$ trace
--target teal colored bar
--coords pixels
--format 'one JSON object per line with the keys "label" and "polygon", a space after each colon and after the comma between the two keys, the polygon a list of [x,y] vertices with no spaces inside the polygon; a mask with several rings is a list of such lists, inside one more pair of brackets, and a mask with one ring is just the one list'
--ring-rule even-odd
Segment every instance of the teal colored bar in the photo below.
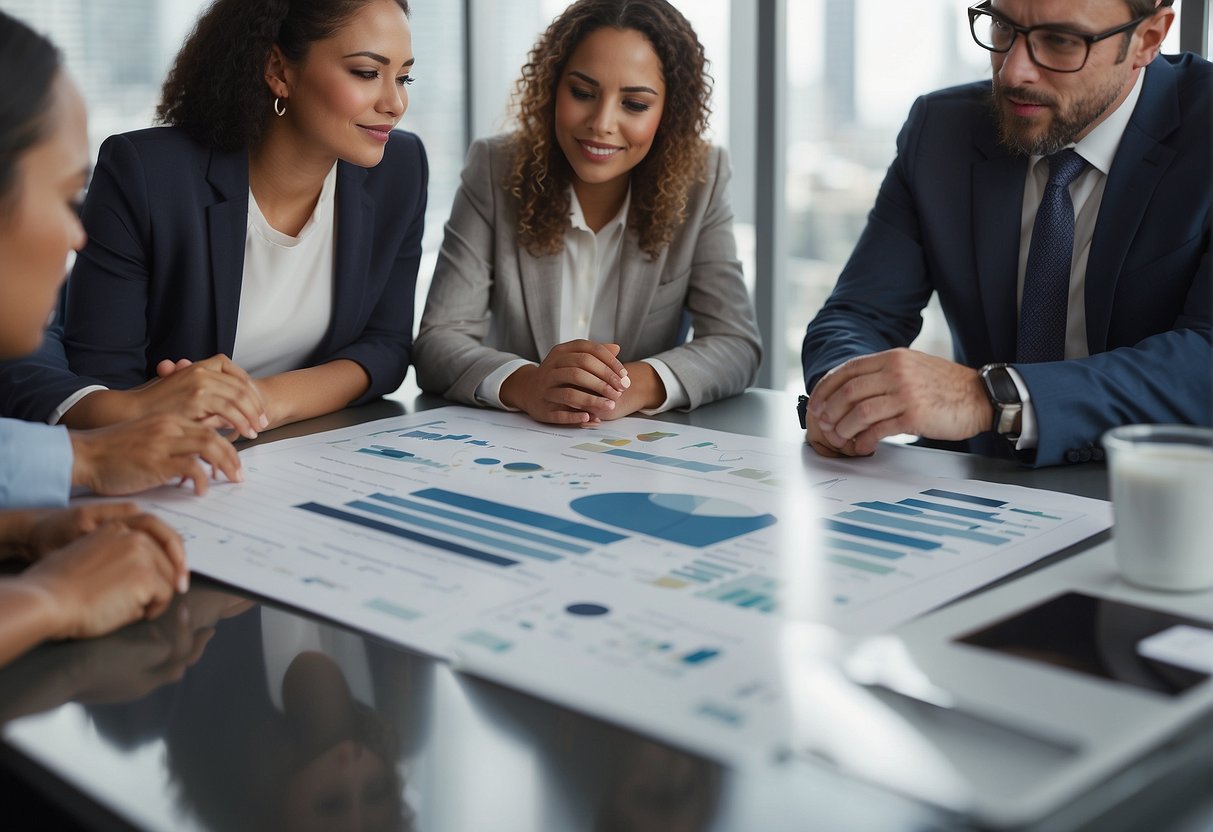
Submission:
{"label": "teal colored bar", "polygon": [[737,589],[722,595],[717,596],[716,600],[729,603],[739,602],[742,599],[749,598],[752,594],[748,589]]}
{"label": "teal colored bar", "polygon": [[503,652],[509,649],[513,643],[495,636],[482,630],[476,630],[464,634],[460,636],[460,640],[473,644],[487,648],[495,652]]}
{"label": "teal colored bar", "polygon": [[825,541],[827,545],[833,548],[875,556],[891,560],[895,560],[904,557],[905,553],[881,548],[838,538],[827,537]]}
{"label": "teal colored bar", "polygon": [[389,600],[382,598],[375,598],[363,604],[366,608],[385,613],[404,620],[409,621],[416,620],[422,617],[421,613],[415,611],[401,606]]}
{"label": "teal colored bar", "polygon": [[685,570],[671,570],[670,574],[679,577],[703,583],[708,583],[714,580],[715,576],[706,576],[700,573],[696,573]]}
{"label": "teal colored bar", "polygon": [[736,569],[717,564],[713,562],[709,562],[701,560],[696,560],[691,563],[707,571],[713,571],[723,573],[737,573]]}

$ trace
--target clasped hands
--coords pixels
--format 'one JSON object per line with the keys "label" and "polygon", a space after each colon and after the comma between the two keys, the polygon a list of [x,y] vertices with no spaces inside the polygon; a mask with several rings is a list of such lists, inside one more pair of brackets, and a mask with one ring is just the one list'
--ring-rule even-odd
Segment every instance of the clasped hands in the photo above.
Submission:
{"label": "clasped hands", "polygon": [[500,399],[506,406],[523,411],[539,422],[587,427],[632,414],[637,411],[659,406],[665,399],[664,384],[651,365],[644,362],[621,363],[617,358],[620,348],[618,344],[602,344],[584,338],[557,344],[539,364],[521,367],[509,376],[501,386]]}
{"label": "clasped hands", "polygon": [[913,350],[900,348],[850,359],[823,376],[812,390],[806,412],[806,442],[824,457],[873,455],[880,439],[897,434],[911,434],[939,440],[965,440],[989,428],[994,413],[976,369]]}

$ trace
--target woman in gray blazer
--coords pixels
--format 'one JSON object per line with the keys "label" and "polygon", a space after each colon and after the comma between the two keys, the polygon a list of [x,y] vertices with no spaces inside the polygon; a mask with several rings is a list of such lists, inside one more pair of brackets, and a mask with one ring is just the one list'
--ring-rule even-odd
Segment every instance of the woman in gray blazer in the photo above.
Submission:
{"label": "woman in gray blazer", "polygon": [[[421,387],[455,401],[524,411],[540,422],[584,425],[629,415],[698,405],[740,392],[754,380],[762,348],[733,238],[727,154],[704,141],[711,88],[702,47],[687,20],[664,0],[579,0],[552,23],[532,51],[516,90],[517,130],[473,143],[449,220],[413,355]],[[694,337],[685,341],[688,318]]]}

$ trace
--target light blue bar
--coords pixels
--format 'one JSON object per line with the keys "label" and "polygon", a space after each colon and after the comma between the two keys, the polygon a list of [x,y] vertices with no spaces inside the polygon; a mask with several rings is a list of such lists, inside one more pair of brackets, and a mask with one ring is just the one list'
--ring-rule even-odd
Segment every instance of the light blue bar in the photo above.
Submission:
{"label": "light blue bar", "polygon": [[986,544],[999,545],[1009,542],[1007,538],[1000,537],[967,530],[936,526],[931,524],[907,520],[865,510],[856,510],[838,514],[841,518],[880,525],[907,531],[960,538]]}
{"label": "light blue bar", "polygon": [[671,570],[670,574],[673,575],[690,580],[703,583],[708,583],[714,580],[715,576],[707,576],[679,569],[681,570]]}
{"label": "light blue bar", "polygon": [[731,574],[736,573],[737,569],[702,560],[694,560],[693,564],[705,570]]}
{"label": "light blue bar", "polygon": [[1005,522],[997,518],[997,513],[980,511],[915,499],[900,500],[901,504],[928,509],[935,511],[978,520],[986,522],[999,523]]}
{"label": "light blue bar", "polygon": [[852,504],[858,507],[904,515],[915,516],[921,516],[924,512],[914,509],[879,501],[871,501],[867,502],[861,502]]}
{"label": "light blue bar", "polygon": [[412,525],[440,532],[514,553],[550,562],[562,560],[561,555],[534,549],[524,545],[478,533],[464,528],[434,521],[424,517],[361,500],[346,502],[347,506],[408,523]]}
{"label": "light blue bar", "polygon": [[593,543],[608,544],[626,540],[627,536],[596,527],[537,512],[436,488],[430,488],[413,492],[412,496],[430,500],[463,509],[516,522],[538,528],[563,534]]}
{"label": "light blue bar", "polygon": [[893,568],[877,564],[870,563],[859,559],[843,555],[828,555],[827,560],[836,564],[847,566],[856,569],[881,575],[885,575],[895,571]]}
{"label": "light blue bar", "polygon": [[409,621],[415,620],[421,618],[422,614],[413,610],[403,607],[387,599],[381,598],[374,598],[364,603],[365,607],[376,611],[385,613],[404,620]]}
{"label": "light blue bar", "polygon": [[578,554],[585,554],[591,552],[590,548],[573,543],[518,529],[488,520],[455,512],[382,493],[372,493],[369,498],[403,508],[419,511],[504,534]]}
{"label": "light blue bar", "polygon": [[905,556],[905,553],[877,547],[853,541],[837,538],[827,537],[825,541],[828,547],[870,555],[892,560],[899,559]]}
{"label": "light blue bar", "polygon": [[726,470],[726,466],[720,466],[686,460],[682,460],[678,467],[705,473],[723,470]]}
{"label": "light blue bar", "polygon": [[747,608],[760,607],[766,605],[770,600],[767,596],[759,595],[754,595],[754,596],[738,604],[738,606]]}
{"label": "light blue bar", "polygon": [[1027,515],[1054,520],[1061,520],[1061,517],[1049,515],[1043,512],[1023,509],[1019,508],[1012,508],[1011,511]]}
{"label": "light blue bar", "polygon": [[484,647],[494,652],[504,652],[510,649],[512,643],[496,636],[483,630],[475,630],[461,635],[460,639],[469,643]]}
{"label": "light blue bar", "polygon": [[743,599],[750,598],[753,594],[749,589],[737,589],[719,596],[715,596],[715,600],[730,603],[739,602]]}
{"label": "light blue bar", "polygon": [[614,448],[605,452],[608,455],[617,456],[631,459],[642,460],[648,460],[652,458],[652,454],[627,450],[618,448]]}
{"label": "light blue bar", "polygon": [[[900,515],[913,516],[923,519],[928,519],[934,522],[943,522],[971,529],[980,527],[971,521],[967,521],[954,518],[929,515],[923,511],[898,505],[875,501],[877,502],[862,502],[852,504],[858,507]],[[908,502],[903,500],[902,503]]]}

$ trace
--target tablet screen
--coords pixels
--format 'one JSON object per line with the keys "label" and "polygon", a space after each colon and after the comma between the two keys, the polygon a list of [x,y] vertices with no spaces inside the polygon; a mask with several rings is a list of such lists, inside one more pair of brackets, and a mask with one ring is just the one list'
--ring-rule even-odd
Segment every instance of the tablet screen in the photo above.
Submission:
{"label": "tablet screen", "polygon": [[[1205,621],[1071,591],[975,631],[957,637],[955,641],[1121,683],[1174,696],[1208,679],[1208,657],[1203,655],[1213,643],[1213,627]],[[1177,655],[1164,660],[1162,650],[1142,649],[1142,642],[1173,630],[1188,634],[1192,649],[1202,653],[1187,658]],[[1193,632],[1204,638],[1191,642]]]}

